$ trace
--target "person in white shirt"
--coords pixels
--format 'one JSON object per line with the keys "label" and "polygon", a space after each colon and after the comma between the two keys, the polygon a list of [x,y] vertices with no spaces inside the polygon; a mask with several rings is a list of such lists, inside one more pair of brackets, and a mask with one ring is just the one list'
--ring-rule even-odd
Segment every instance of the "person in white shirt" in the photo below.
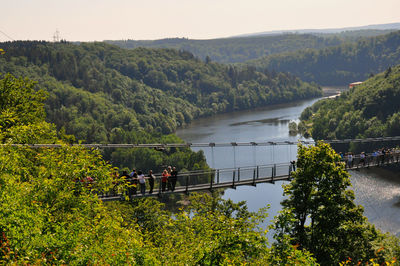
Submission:
{"label": "person in white shirt", "polygon": [[145,195],[146,184],[145,180],[145,176],[142,171],[138,171],[138,176],[137,178],[140,186],[140,190],[143,196],[144,195]]}

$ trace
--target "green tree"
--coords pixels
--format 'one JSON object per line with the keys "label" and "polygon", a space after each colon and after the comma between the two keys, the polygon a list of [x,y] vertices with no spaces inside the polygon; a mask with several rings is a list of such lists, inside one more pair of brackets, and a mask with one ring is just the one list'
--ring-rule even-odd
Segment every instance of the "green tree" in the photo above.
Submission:
{"label": "green tree", "polygon": [[324,265],[334,265],[349,258],[356,262],[365,262],[372,258],[382,257],[376,253],[377,245],[381,237],[374,227],[368,223],[363,215],[363,208],[354,204],[354,192],[348,189],[351,184],[349,178],[349,173],[345,171],[345,167],[340,161],[340,156],[327,144],[318,141],[316,146],[308,147],[299,145],[297,165],[297,171],[293,173],[293,179],[291,183],[284,186],[284,194],[288,197],[282,202],[283,212],[277,217],[276,228],[277,246],[284,245],[289,235],[291,243],[299,245],[300,249],[308,250],[314,255],[318,262]]}

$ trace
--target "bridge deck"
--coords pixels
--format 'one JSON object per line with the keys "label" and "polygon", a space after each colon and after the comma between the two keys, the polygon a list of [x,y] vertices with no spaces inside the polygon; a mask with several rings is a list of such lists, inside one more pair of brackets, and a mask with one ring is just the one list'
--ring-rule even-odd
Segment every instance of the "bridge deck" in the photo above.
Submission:
{"label": "bridge deck", "polygon": [[[176,187],[174,191],[167,190],[169,191],[160,192],[149,194],[148,192],[144,195],[139,192],[131,197],[136,198],[151,197],[165,195],[181,193],[187,194],[191,192],[210,191],[214,189],[231,188],[236,188],[237,186],[250,185],[255,186],[260,183],[273,183],[276,181],[286,181],[290,180],[290,177],[286,175],[287,176],[280,176],[273,179],[270,177],[265,178],[261,178],[254,180],[246,180],[238,181],[233,184],[232,182],[225,182],[211,185],[207,183],[187,187],[183,186]],[[110,196],[98,197],[104,201],[120,201],[125,200],[125,196],[129,198],[129,195],[120,194],[116,195],[112,195]]]}
{"label": "bridge deck", "polygon": [[[213,171],[197,172],[192,172],[184,173],[178,177],[181,185],[176,187],[174,191],[169,190],[162,192],[160,186],[155,189],[152,194],[146,193],[142,194],[138,190],[136,194],[128,195],[128,193],[122,193],[111,195],[99,195],[99,198],[104,201],[119,201],[136,198],[160,196],[181,193],[186,193],[202,191],[211,191],[215,189],[232,188],[248,185],[255,186],[260,183],[275,183],[275,181],[291,181],[292,164],[274,164],[276,165],[260,166],[232,169],[221,169]],[[352,165],[346,165],[346,170],[355,170],[359,169],[379,166],[399,163],[399,156],[387,159],[383,162],[378,158],[372,158],[364,162],[360,162],[360,158],[356,158]],[[210,181],[206,183],[190,184],[189,179],[195,177],[197,178],[201,175],[209,175]]]}

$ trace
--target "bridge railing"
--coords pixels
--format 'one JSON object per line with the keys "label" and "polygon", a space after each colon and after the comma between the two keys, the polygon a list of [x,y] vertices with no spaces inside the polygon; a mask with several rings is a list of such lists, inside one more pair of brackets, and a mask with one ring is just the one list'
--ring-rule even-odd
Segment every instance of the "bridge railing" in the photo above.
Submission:
{"label": "bridge railing", "polygon": [[[177,177],[176,188],[181,192],[188,192],[192,190],[212,189],[220,187],[234,187],[245,184],[255,184],[261,182],[274,182],[280,180],[287,180],[291,178],[291,173],[293,169],[294,165],[286,163],[281,164],[275,164],[254,166],[250,166],[235,168],[213,169],[193,171],[180,172]],[[359,154],[348,157],[344,157],[342,161],[347,169],[354,169],[372,166],[378,166],[400,162],[400,149],[395,149],[384,154],[380,153],[376,154],[371,153],[365,154],[364,158]],[[123,185],[118,187],[113,191],[105,193],[99,193],[100,197],[109,196],[114,194],[115,196],[122,195],[128,196],[131,198],[136,196],[142,196],[139,187],[141,186],[137,183],[136,188],[128,187]],[[153,194],[157,194],[162,193],[162,178],[160,174],[155,175]],[[146,190],[146,196],[149,191],[149,183],[147,179]],[[126,182],[132,184],[132,179],[127,179]],[[165,192],[169,192],[167,183]]]}
{"label": "bridge railing", "polygon": [[[188,192],[194,188],[199,189],[211,189],[221,187],[235,187],[240,184],[247,183],[270,182],[274,182],[276,177],[285,177],[286,180],[290,174],[292,167],[290,164],[275,164],[271,165],[248,166],[236,168],[214,169],[182,172],[178,174],[175,189],[183,190]],[[131,179],[124,180],[124,184],[119,183],[113,190],[106,192],[100,192],[97,194],[101,197],[124,196],[131,198],[137,196],[142,196],[139,182]],[[157,194],[165,192],[169,192],[172,190],[168,183],[164,186],[166,190],[162,190],[162,176],[156,173],[154,183],[153,194]],[[146,194],[149,194],[149,182],[147,178],[146,183]]]}
{"label": "bridge railing", "polygon": [[234,168],[214,169],[209,170],[205,171],[183,172],[178,175],[178,183],[182,185],[190,184],[188,186],[195,185],[205,184],[209,183],[218,184],[230,182],[237,182],[261,178],[270,178],[272,177],[288,175],[290,164],[276,164],[272,165],[268,165],[250,166]]}

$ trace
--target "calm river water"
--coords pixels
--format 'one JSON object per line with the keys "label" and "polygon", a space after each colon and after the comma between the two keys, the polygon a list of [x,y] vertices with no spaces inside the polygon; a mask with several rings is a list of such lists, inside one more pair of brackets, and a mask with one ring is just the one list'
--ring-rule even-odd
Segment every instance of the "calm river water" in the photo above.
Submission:
{"label": "calm river water", "polygon": [[[300,136],[289,136],[287,124],[291,121],[297,121],[302,111],[320,99],[313,99],[288,104],[276,105],[266,108],[218,115],[195,121],[187,127],[177,131],[177,135],[187,142],[196,143],[208,143],[213,142],[217,143],[236,142],[295,141],[300,140]],[[362,204],[365,209],[365,215],[380,229],[396,234],[400,234],[400,175],[392,171],[366,170],[352,173],[352,181],[357,203]],[[214,168],[227,168],[279,163],[286,163],[296,158],[297,147],[293,145],[276,146],[244,147],[193,148],[196,150],[203,149],[209,165]],[[255,187],[245,186],[225,190],[223,198],[231,199],[235,202],[246,200],[249,210],[256,211],[260,208],[270,205],[268,222],[262,225],[266,227],[281,208],[280,203],[283,199],[282,181],[274,184],[259,184]]]}

